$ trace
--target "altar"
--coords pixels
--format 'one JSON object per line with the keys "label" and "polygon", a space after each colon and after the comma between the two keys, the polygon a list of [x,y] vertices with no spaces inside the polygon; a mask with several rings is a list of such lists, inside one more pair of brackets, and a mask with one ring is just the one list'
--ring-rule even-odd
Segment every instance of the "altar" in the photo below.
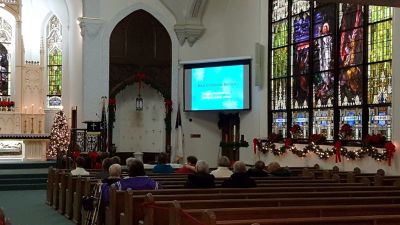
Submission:
{"label": "altar", "polygon": [[11,111],[0,111],[0,160],[46,160],[46,151],[50,136],[50,135],[44,133],[44,113],[40,111],[29,113],[26,111],[21,112]]}

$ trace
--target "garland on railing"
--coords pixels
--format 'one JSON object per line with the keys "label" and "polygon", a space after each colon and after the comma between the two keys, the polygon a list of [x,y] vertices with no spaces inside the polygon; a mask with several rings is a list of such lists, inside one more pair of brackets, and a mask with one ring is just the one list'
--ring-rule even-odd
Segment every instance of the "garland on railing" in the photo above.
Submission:
{"label": "garland on railing", "polygon": [[[257,150],[265,154],[271,151],[275,156],[279,156],[289,151],[298,156],[299,157],[305,157],[307,153],[312,152],[317,155],[321,159],[328,159],[335,154],[335,162],[341,162],[341,156],[345,157],[348,160],[355,160],[363,158],[367,155],[378,161],[387,160],[390,167],[396,147],[392,142],[386,142],[386,138],[382,134],[368,135],[363,141],[363,146],[359,149],[351,151],[342,146],[342,142],[350,139],[353,135],[353,131],[350,125],[344,124],[339,132],[339,140],[337,140],[332,148],[328,148],[325,150],[320,147],[320,144],[324,144],[326,140],[326,136],[319,134],[310,135],[309,144],[302,149],[298,149],[293,143],[293,141],[290,137],[285,139],[283,145],[279,148],[276,147],[275,143],[282,141],[282,136],[273,133],[266,139],[253,139],[254,149],[254,153]],[[301,132],[301,128],[296,123],[290,130],[292,134],[296,136]],[[383,146],[385,150],[380,150]]]}

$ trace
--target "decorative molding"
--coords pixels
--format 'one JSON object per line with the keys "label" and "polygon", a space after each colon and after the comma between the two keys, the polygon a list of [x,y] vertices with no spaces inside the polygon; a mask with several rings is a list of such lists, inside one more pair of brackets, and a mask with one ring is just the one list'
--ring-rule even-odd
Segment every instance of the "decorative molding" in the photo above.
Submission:
{"label": "decorative molding", "polygon": [[185,42],[186,39],[191,47],[193,45],[203,34],[205,30],[205,29],[202,25],[184,24],[178,24],[174,26],[175,33],[176,33],[178,40],[182,47]]}
{"label": "decorative molding", "polygon": [[87,37],[93,38],[96,37],[101,29],[104,22],[102,19],[98,18],[82,17],[80,17],[76,20],[78,20],[80,28],[81,28],[81,36],[84,37],[85,37],[87,33]]}

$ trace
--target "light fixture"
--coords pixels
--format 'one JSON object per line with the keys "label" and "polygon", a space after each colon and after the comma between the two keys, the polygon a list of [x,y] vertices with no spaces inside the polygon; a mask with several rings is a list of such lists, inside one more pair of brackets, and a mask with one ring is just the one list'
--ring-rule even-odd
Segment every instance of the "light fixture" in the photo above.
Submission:
{"label": "light fixture", "polygon": [[143,99],[140,94],[139,94],[137,98],[136,99],[136,111],[142,111],[143,109]]}

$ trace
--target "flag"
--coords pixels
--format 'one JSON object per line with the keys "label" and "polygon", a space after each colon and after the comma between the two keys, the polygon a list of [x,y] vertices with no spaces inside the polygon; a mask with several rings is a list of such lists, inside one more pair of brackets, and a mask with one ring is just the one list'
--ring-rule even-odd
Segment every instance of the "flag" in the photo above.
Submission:
{"label": "flag", "polygon": [[178,108],[177,113],[175,126],[176,134],[176,148],[174,152],[176,154],[172,154],[171,157],[172,160],[178,162],[182,160],[183,158],[183,136],[182,125],[180,109],[180,104],[178,104]]}
{"label": "flag", "polygon": [[101,151],[106,152],[107,150],[107,128],[108,124],[107,123],[106,106],[105,97],[103,100],[101,122],[101,126],[100,124],[101,130],[101,148],[100,146]]}

